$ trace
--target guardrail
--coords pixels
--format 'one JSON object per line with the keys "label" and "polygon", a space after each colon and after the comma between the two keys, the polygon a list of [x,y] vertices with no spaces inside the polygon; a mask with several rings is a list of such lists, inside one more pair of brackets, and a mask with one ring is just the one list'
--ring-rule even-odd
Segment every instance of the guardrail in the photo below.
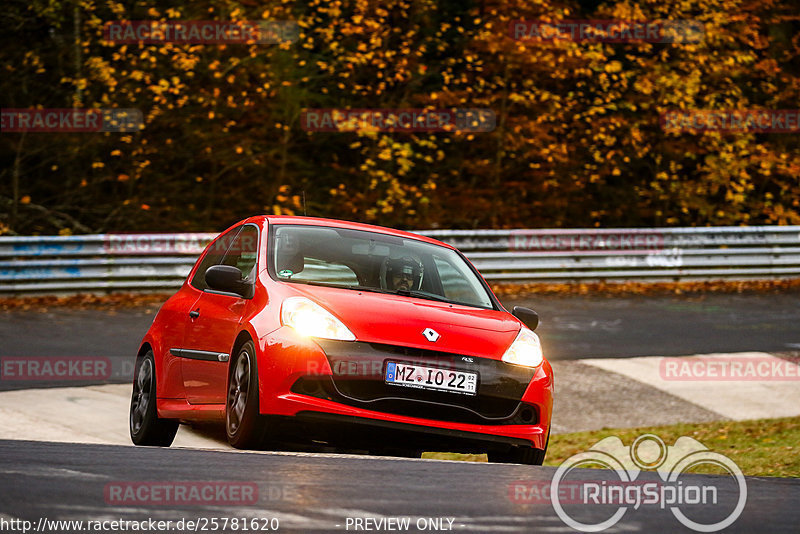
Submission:
{"label": "guardrail", "polygon": [[[656,281],[740,279],[768,279],[800,277],[800,226],[761,226],[645,229],[493,230],[431,230],[417,232],[447,242],[461,249],[490,282],[534,282],[622,281],[627,280]],[[204,247],[216,234],[199,233],[193,234],[109,234],[79,236],[0,237],[0,294],[33,294],[174,289],[181,284]]]}

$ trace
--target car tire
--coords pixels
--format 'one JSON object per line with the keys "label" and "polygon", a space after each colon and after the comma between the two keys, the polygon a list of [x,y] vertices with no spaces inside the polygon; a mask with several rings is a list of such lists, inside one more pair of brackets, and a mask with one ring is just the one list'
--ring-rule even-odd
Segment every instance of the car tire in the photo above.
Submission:
{"label": "car tire", "polygon": [[234,447],[240,449],[252,449],[264,446],[267,428],[266,418],[259,413],[259,396],[257,363],[253,341],[248,341],[239,349],[229,372],[225,411],[225,423],[228,442]]}
{"label": "car tire", "polygon": [[494,463],[513,463],[531,465],[543,465],[544,460],[549,443],[549,430],[544,449],[539,449],[532,447],[525,447],[513,446],[510,450],[502,452],[497,452],[489,451],[488,455],[488,461]]}
{"label": "car tire", "polygon": [[155,365],[152,349],[146,353],[140,361],[134,377],[132,394],[129,415],[129,427],[131,439],[135,445],[168,447],[172,444],[178,429],[179,424],[177,421],[159,418],[157,414],[157,395]]}

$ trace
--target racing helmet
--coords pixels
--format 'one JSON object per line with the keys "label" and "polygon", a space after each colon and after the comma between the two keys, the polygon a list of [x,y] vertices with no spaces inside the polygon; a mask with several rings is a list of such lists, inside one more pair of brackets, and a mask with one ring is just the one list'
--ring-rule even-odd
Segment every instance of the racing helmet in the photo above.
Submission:
{"label": "racing helmet", "polygon": [[393,258],[387,257],[384,261],[385,288],[393,290],[398,289],[417,290],[421,288],[423,273],[423,267],[421,263],[408,255],[400,258]]}

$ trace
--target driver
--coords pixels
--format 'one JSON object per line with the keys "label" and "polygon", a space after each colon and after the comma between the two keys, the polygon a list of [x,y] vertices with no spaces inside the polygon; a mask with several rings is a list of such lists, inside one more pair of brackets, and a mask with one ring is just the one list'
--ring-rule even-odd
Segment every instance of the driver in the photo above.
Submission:
{"label": "driver", "polygon": [[421,264],[411,257],[406,256],[401,258],[387,258],[386,263],[386,281],[389,290],[401,290],[405,291],[418,290],[421,286],[423,268]]}

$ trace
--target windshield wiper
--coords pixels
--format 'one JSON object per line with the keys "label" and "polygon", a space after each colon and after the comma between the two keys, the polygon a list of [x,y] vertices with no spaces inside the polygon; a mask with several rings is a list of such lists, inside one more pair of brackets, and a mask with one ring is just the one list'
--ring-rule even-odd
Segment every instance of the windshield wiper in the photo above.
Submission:
{"label": "windshield wiper", "polygon": [[322,287],[341,288],[350,289],[350,286],[346,286],[331,284],[323,282],[314,281],[306,280],[297,280],[288,279],[280,281],[300,284],[309,285]]}
{"label": "windshield wiper", "polygon": [[283,280],[289,282],[322,287],[326,287],[359,291],[372,292],[387,294],[399,294],[394,291],[365,286],[343,285],[337,285],[318,281],[300,280]]}
{"label": "windshield wiper", "polygon": [[292,282],[316,286],[338,288],[359,291],[405,296],[461,305],[469,305],[464,303],[441,296],[436,294],[418,290],[405,290],[403,289],[393,290],[364,286],[340,285],[334,285],[321,282],[298,280],[292,280]]}
{"label": "windshield wiper", "polygon": [[443,296],[419,290],[406,290],[402,289],[392,290],[372,287],[358,286],[345,286],[349,289],[352,289],[362,291],[413,297],[418,298],[443,302],[463,305],[464,303],[449,299]]}
{"label": "windshield wiper", "polygon": [[379,293],[386,294],[396,294],[394,291],[378,288],[366,286],[342,286],[348,289],[360,291]]}
{"label": "windshield wiper", "polygon": [[408,296],[425,299],[449,303],[454,304],[463,304],[459,302],[445,297],[440,295],[419,290],[409,290],[399,289],[395,291],[391,291],[389,292],[404,296]]}

